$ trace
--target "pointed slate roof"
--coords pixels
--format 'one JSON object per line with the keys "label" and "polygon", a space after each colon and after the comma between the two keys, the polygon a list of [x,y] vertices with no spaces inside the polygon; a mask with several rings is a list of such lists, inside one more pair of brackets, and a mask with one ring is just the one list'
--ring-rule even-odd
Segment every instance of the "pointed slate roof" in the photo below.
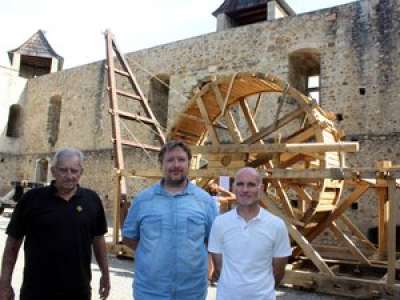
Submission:
{"label": "pointed slate roof", "polygon": [[35,57],[50,58],[55,58],[59,60],[61,65],[63,64],[63,57],[57,54],[51,46],[48,41],[43,30],[39,30],[34,34],[25,42],[19,47],[15,49],[8,51],[9,58],[12,63],[14,53],[19,53],[22,55],[26,55]]}
{"label": "pointed slate roof", "polygon": [[[213,12],[213,16],[217,17],[219,14],[224,13],[228,15],[232,13],[257,7],[264,5],[265,5],[271,0],[225,0],[219,8]],[[289,6],[285,0],[275,0],[286,12],[289,16],[295,15],[296,14],[294,10]]]}

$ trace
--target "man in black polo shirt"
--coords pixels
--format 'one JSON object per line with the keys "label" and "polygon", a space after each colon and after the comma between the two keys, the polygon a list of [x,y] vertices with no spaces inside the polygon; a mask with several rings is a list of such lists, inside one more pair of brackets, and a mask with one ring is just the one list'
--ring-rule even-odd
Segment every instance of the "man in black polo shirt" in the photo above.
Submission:
{"label": "man in black polo shirt", "polygon": [[110,283],[104,236],[107,230],[107,226],[103,207],[97,194],[93,191],[80,187],[79,182],[83,170],[82,165],[83,155],[79,150],[67,148],[56,152],[51,169],[54,179],[50,186],[29,190],[17,204],[7,229],[8,236],[3,255],[2,268],[0,278],[0,300],[12,299],[14,294],[11,284],[12,275],[20,247],[24,238],[25,265],[23,282],[20,293],[20,300],[89,300],[91,296],[90,282],[91,278],[91,251],[92,247],[101,272],[100,287],[99,293],[101,299],[106,299],[109,293]]}

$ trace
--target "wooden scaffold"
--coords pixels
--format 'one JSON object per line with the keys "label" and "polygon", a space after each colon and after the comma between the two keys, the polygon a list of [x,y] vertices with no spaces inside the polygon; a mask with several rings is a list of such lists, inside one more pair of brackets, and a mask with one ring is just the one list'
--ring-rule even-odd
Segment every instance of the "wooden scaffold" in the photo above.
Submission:
{"label": "wooden scaffold", "polygon": [[[396,190],[400,169],[389,162],[380,162],[373,168],[346,168],[344,154],[358,152],[358,143],[340,141],[344,133],[334,125],[334,115],[323,111],[319,105],[277,77],[260,73],[237,73],[228,76],[212,76],[198,86],[182,111],[178,114],[168,133],[168,139],[180,139],[190,145],[194,155],[190,176],[199,186],[206,187],[210,182],[214,182],[221,176],[233,176],[240,167],[249,166],[257,168],[262,175],[265,189],[262,205],[285,220],[292,242],[293,254],[284,279],[285,284],[333,294],[364,298],[382,297],[400,299],[396,245],[396,222],[400,195]],[[368,190],[375,190],[377,207],[378,244],[372,243],[345,212],[354,204],[361,201]],[[118,175],[122,178],[130,176],[149,178],[161,178],[160,169],[127,169],[122,165],[116,165]],[[326,230],[332,234],[336,245],[321,245],[319,241]],[[120,208],[122,196],[118,195],[115,206]],[[121,213],[117,208],[115,218],[120,221]],[[114,141],[118,141],[118,133],[115,129]]]}

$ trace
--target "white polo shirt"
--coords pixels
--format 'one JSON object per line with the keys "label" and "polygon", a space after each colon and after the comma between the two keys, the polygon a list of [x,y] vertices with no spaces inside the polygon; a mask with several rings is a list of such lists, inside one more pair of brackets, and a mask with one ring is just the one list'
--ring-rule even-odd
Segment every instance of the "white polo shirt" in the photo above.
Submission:
{"label": "white polo shirt", "polygon": [[236,208],[218,217],[214,220],[209,239],[208,250],[213,253],[222,254],[223,258],[223,263],[222,270],[217,289],[217,300],[276,300],[274,288],[275,284],[272,267],[272,258],[277,257],[286,257],[291,255],[291,249],[287,230],[283,221],[278,217],[273,215],[261,207],[259,214],[254,218],[247,222],[238,214]]}

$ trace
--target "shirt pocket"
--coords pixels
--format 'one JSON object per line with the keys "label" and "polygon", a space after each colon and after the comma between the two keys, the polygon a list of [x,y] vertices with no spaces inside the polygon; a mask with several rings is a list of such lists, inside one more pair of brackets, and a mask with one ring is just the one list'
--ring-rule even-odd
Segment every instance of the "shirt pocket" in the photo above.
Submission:
{"label": "shirt pocket", "polygon": [[204,220],[200,217],[196,217],[192,216],[187,218],[187,234],[188,238],[192,240],[192,241],[205,240],[205,224]]}
{"label": "shirt pocket", "polygon": [[152,216],[147,216],[143,219],[141,227],[141,238],[148,240],[155,240],[159,238],[161,234],[161,230],[162,220],[161,216],[157,215],[150,215]]}

